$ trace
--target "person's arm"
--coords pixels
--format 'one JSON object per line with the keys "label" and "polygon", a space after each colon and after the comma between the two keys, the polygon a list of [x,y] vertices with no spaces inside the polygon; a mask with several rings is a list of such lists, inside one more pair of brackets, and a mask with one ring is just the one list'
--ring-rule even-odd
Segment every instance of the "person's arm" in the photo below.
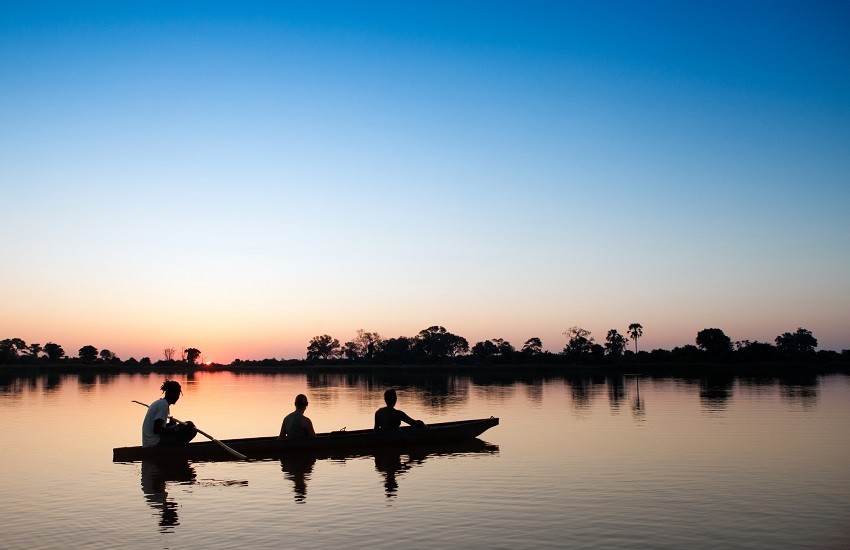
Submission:
{"label": "person's arm", "polygon": [[315,437],[316,435],[312,422],[309,418],[303,417],[302,425],[308,437]]}
{"label": "person's arm", "polygon": [[408,424],[412,426],[420,427],[424,427],[425,425],[423,421],[413,419],[408,415],[402,411],[399,410],[398,412],[402,420]]}
{"label": "person's arm", "polygon": [[[166,424],[164,420],[159,418],[155,419],[153,431],[155,434],[176,433],[179,428],[179,424],[173,421],[167,424]],[[185,424],[189,425],[194,426],[192,422],[188,422]]]}
{"label": "person's arm", "polygon": [[375,413],[374,424],[374,429],[377,430],[381,429],[381,423],[379,419],[380,415],[380,409]]}
{"label": "person's arm", "polygon": [[279,439],[283,439],[286,438],[286,429],[285,420],[281,425],[281,431],[280,429]]}

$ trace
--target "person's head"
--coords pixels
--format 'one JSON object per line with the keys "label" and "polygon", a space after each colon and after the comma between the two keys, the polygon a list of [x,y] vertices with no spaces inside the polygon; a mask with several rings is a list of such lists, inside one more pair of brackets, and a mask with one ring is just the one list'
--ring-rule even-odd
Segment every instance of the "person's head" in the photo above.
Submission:
{"label": "person's head", "polygon": [[162,384],[161,389],[165,393],[165,398],[170,405],[176,403],[182,393],[181,385],[176,381],[167,380]]}
{"label": "person's head", "polygon": [[384,392],[384,399],[386,404],[390,407],[394,407],[397,401],[397,395],[394,389],[390,388]]}
{"label": "person's head", "polygon": [[300,409],[302,410],[307,408],[308,404],[308,400],[305,394],[298,394],[296,397],[294,402],[296,409]]}

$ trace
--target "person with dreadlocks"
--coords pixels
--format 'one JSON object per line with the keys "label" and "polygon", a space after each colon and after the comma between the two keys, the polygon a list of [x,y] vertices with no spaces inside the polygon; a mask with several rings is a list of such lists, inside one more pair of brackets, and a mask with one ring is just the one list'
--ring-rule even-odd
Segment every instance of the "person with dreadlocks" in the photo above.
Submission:
{"label": "person with dreadlocks", "polygon": [[176,381],[166,380],[161,387],[164,397],[155,401],[149,406],[142,425],[142,445],[146,447],[155,446],[175,446],[188,444],[197,434],[197,430],[192,422],[179,423],[170,417],[170,405],[176,403],[182,393],[181,385]]}

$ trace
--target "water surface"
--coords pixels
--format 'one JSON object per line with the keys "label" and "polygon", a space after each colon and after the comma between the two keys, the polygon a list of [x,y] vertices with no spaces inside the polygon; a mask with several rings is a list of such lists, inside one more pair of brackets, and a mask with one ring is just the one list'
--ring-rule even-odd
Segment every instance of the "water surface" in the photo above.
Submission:
{"label": "water surface", "polygon": [[112,447],[138,444],[143,410],[133,399],[148,402],[159,397],[163,375],[1,375],[0,380],[0,434],[5,447],[0,459],[0,509],[3,548],[102,547],[166,548],[301,547],[389,548],[393,547],[480,548],[652,548],[713,547],[750,548],[842,548],[850,545],[850,378],[842,375],[758,380],[613,377],[493,379],[488,377],[331,374],[238,374],[222,372],[173,377],[184,385],[184,395],[171,411],[219,438],[275,435],[297,392],[310,397],[308,412],[318,431],[369,428],[385,387],[399,387],[399,408],[427,422],[498,416],[501,424],[482,435],[487,449],[456,449],[408,454],[382,453],[334,459],[162,464],[111,462]]}

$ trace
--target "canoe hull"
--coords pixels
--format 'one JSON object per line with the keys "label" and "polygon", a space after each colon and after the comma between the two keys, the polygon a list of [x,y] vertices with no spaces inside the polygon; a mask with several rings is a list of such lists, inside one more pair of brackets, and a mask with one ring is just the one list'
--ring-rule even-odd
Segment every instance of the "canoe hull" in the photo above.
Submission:
{"label": "canoe hull", "polygon": [[[252,459],[281,457],[290,453],[309,452],[330,452],[334,453],[365,452],[375,448],[412,445],[422,445],[454,442],[474,439],[491,427],[498,425],[499,418],[491,418],[432,424],[425,428],[406,427],[395,431],[360,430],[322,433],[313,438],[291,439],[279,439],[275,436],[267,437],[221,440],[224,444]],[[234,457],[213,441],[196,441],[184,446],[170,447],[121,447],[113,449],[113,462],[131,462],[145,460],[178,459],[197,460],[226,460]]]}

